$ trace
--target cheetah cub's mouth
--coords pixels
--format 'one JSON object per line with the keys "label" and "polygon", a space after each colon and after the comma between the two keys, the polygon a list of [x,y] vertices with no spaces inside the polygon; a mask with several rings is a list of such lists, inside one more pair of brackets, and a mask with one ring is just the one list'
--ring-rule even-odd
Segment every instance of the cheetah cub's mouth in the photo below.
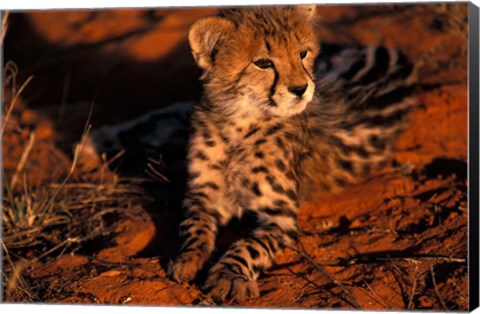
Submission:
{"label": "cheetah cub's mouth", "polygon": [[315,87],[314,83],[310,80],[307,84],[299,86],[290,87],[282,86],[277,93],[274,94],[272,98],[267,105],[265,109],[271,114],[275,116],[281,116],[286,117],[301,113],[307,106],[312,99],[314,94]]}
{"label": "cheetah cub's mouth", "polygon": [[288,117],[302,112],[313,98],[315,90],[313,75],[314,61],[319,51],[319,45],[313,21],[314,13],[300,8],[273,8],[266,10],[252,8],[248,10],[225,10],[217,16],[204,18],[196,22],[192,27],[189,34],[189,40],[193,55],[197,63],[204,71],[203,77],[205,93],[211,105],[225,114],[240,114],[244,116],[267,116]]}

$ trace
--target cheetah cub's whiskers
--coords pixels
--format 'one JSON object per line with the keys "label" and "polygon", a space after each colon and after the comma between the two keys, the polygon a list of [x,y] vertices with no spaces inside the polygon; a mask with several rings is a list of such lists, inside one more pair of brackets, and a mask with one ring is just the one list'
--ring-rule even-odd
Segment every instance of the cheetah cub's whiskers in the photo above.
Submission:
{"label": "cheetah cub's whiskers", "polygon": [[[383,165],[407,113],[416,102],[407,97],[412,68],[397,51],[381,47],[358,50],[340,50],[332,45],[328,61],[317,59],[323,66],[314,70],[314,63],[320,50],[314,26],[315,6],[250,8],[222,10],[218,15],[199,20],[191,27],[189,41],[195,61],[203,70],[204,92],[201,100],[196,104],[192,114],[192,132],[189,143],[188,164],[188,192],[184,201],[186,216],[180,225],[180,234],[184,241],[177,259],[169,267],[169,276],[178,282],[191,281],[211,255],[219,227],[247,212],[254,213],[258,219],[258,226],[249,237],[234,243],[209,271],[204,287],[218,303],[232,298],[239,302],[259,295],[256,279],[263,271],[271,266],[284,244],[295,242],[297,231],[297,214],[300,203],[315,190],[333,191],[362,179],[367,173]],[[355,64],[336,64],[336,58],[349,53]]]}

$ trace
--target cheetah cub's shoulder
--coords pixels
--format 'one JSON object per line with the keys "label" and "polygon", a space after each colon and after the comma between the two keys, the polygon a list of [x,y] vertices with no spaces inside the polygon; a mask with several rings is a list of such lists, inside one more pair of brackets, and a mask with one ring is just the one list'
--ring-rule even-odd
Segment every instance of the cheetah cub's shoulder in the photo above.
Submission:
{"label": "cheetah cub's shoulder", "polygon": [[[339,183],[353,182],[362,173],[381,162],[391,145],[387,135],[397,130],[386,131],[380,126],[352,118],[346,100],[338,99],[328,105],[329,96],[322,100],[318,86],[337,89],[343,87],[328,81],[314,80],[314,63],[320,49],[314,26],[315,6],[248,8],[223,10],[218,15],[199,20],[190,28],[189,41],[194,58],[203,71],[204,94],[194,108],[188,158],[188,192],[183,203],[187,214],[180,226],[180,234],[184,239],[179,255],[169,269],[169,275],[178,282],[191,281],[209,258],[213,250],[218,229],[232,219],[250,211],[258,217],[258,226],[249,237],[234,243],[209,271],[204,287],[218,303],[232,298],[240,302],[259,295],[256,279],[266,269],[271,266],[284,244],[295,240],[297,231],[296,219],[300,201],[312,176],[309,169],[315,169],[316,179],[327,190]],[[391,58],[385,65],[389,70],[381,72],[368,86],[396,72],[388,68],[397,63]],[[359,79],[370,71],[368,61],[363,68],[357,68],[351,79]],[[340,67],[335,82],[347,79]],[[357,137],[347,129],[361,128]],[[373,136],[383,145],[375,145]]]}

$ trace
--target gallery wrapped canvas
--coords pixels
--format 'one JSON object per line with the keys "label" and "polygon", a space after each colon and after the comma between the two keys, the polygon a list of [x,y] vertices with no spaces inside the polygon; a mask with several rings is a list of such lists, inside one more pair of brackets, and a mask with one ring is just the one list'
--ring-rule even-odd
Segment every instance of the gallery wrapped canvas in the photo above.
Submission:
{"label": "gallery wrapped canvas", "polygon": [[466,2],[438,3],[407,4],[325,4],[269,6],[133,8],[3,11],[1,39],[3,49],[2,108],[2,297],[4,302],[176,306],[188,305],[328,309],[465,311],[478,305],[478,140],[478,89],[469,89],[469,83],[478,83],[478,68],[469,68],[469,62],[478,58],[478,8]]}

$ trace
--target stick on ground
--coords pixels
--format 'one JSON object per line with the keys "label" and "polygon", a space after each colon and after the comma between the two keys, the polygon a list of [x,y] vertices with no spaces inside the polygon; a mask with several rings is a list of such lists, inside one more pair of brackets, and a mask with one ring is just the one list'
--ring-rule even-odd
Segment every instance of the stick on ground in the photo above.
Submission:
{"label": "stick on ground", "polygon": [[287,243],[283,242],[284,246],[288,248],[299,254],[303,257],[309,262],[318,270],[326,276],[333,282],[342,289],[345,293],[345,294],[349,296],[353,305],[358,309],[361,309],[361,307],[354,296],[353,295],[345,286],[332,275],[328,272],[320,265],[313,259],[304,252],[291,245]]}

